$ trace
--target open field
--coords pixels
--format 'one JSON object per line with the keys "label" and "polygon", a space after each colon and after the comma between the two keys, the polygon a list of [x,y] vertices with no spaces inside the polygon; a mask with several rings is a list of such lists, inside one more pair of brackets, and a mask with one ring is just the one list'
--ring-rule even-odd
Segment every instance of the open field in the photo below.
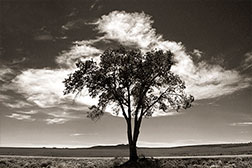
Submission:
{"label": "open field", "polygon": [[[128,147],[125,145],[119,145],[117,146],[98,146],[90,148],[76,148],[72,149],[62,148],[0,148],[0,168],[115,168],[127,161],[128,151]],[[148,157],[152,164],[150,167],[144,160],[144,168],[252,168],[252,143],[247,143],[245,144],[233,144],[211,145],[190,146],[170,148],[139,148],[138,152],[141,158]]]}
{"label": "open field", "polygon": [[[89,148],[68,148],[70,149],[64,148],[6,148],[4,147],[0,148],[0,155],[9,155],[32,156],[42,156],[65,157],[127,157],[129,152],[128,150],[128,146],[124,145],[119,145],[117,146],[100,146]],[[245,143],[243,144],[226,144],[210,145],[188,146],[183,147],[165,148],[138,148],[139,155],[144,155],[150,157],[157,157],[162,156],[160,157],[173,156],[201,156],[224,155],[241,155],[252,154],[252,143]]]}
{"label": "open field", "polygon": [[[27,158],[11,157],[13,158],[8,157],[0,158],[0,167],[3,168],[116,168],[127,160],[125,158],[103,159],[70,159],[48,158]],[[247,157],[241,158],[209,158],[173,159],[151,159],[155,164],[150,166],[144,165],[143,168],[252,168],[252,159]]]}

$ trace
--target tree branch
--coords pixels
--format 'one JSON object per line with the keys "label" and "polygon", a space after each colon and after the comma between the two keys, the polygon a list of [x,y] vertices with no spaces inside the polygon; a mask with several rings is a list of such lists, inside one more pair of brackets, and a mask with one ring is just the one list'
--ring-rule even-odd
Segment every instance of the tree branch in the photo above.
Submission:
{"label": "tree branch", "polygon": [[147,87],[144,86],[146,82],[143,82],[143,83],[141,87],[140,94],[141,92],[139,100],[137,107],[135,111],[135,115],[137,118],[138,112],[142,104],[142,100],[152,84],[153,84],[154,80],[161,74],[157,73],[150,81],[148,85],[147,86]]}
{"label": "tree branch", "polygon": [[168,87],[164,92],[160,94],[160,96],[156,99],[158,100],[156,100],[149,106],[144,110],[143,115],[145,115],[149,109],[157,103],[168,90],[170,88]]}
{"label": "tree branch", "polygon": [[119,106],[121,107],[123,114],[124,117],[127,121],[128,119],[128,118],[126,114],[125,110],[123,106],[123,102],[122,104],[120,97],[119,99],[120,96],[118,96],[115,90],[111,88],[103,88],[106,89],[108,91],[112,91],[112,93],[117,101],[119,102]]}

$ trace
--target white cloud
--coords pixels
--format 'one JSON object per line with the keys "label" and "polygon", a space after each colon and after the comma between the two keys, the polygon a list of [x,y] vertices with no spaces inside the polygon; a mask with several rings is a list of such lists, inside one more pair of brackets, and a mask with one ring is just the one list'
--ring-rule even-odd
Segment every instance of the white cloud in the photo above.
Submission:
{"label": "white cloud", "polygon": [[115,40],[125,45],[137,45],[142,48],[145,49],[149,48],[152,43],[155,43],[162,38],[160,35],[156,36],[156,30],[152,28],[152,25],[153,21],[152,21],[150,16],[142,12],[143,13],[127,13],[123,11],[121,12],[117,11],[113,11],[107,15],[104,15],[96,22],[93,24],[97,24],[97,29],[98,29],[100,33],[105,33],[104,38],[109,39]]}
{"label": "white cloud", "polygon": [[72,115],[71,113],[64,111],[60,111],[62,110],[58,111],[53,111],[46,113],[49,115],[56,118],[62,118],[71,119],[78,118],[80,117],[76,115]]}
{"label": "white cloud", "polygon": [[[174,53],[176,62],[178,62],[170,69],[177,74],[186,82],[187,88],[187,92],[195,96],[196,99],[205,99],[218,97],[224,95],[230,94],[241,89],[246,88],[250,86],[251,78],[245,77],[241,75],[238,71],[234,70],[227,70],[219,65],[211,65],[204,61],[197,64],[194,62],[191,55],[190,56],[181,42],[176,42],[163,39],[162,35],[157,34],[155,29],[152,26],[153,21],[150,16],[143,13],[129,13],[123,12],[115,11],[103,16],[94,24],[97,24],[97,28],[99,32],[104,33],[104,39],[110,39],[115,40],[125,45],[136,45],[140,47],[144,51],[148,50],[155,49],[169,50]],[[202,52],[196,49],[193,51],[199,56],[201,56]]]}
{"label": "white cloud", "polygon": [[73,133],[75,134],[70,134],[70,136],[75,136],[73,137],[82,136],[87,136],[94,135],[98,135],[98,133]]}
{"label": "white cloud", "polygon": [[26,120],[32,121],[36,120],[29,115],[22,114],[12,113],[11,115],[7,115],[6,117],[13,118],[19,120]]}
{"label": "white cloud", "polygon": [[10,100],[12,98],[10,96],[2,94],[0,94],[0,101],[3,102],[3,101]]}
{"label": "white cloud", "polygon": [[[195,64],[187,65],[189,64],[185,65],[179,63],[175,66],[174,66],[172,70],[176,73],[177,72],[186,83],[187,88],[187,92],[195,96],[196,99],[204,99],[213,98],[221,96],[230,94],[234,92],[250,86],[251,79],[247,77],[240,75],[238,71],[234,70],[226,70],[222,67],[218,65],[210,65],[205,62],[201,61],[197,67]],[[187,67],[187,69],[182,69],[183,66]]]}
{"label": "white cloud", "polygon": [[[81,105],[88,105],[93,105],[98,101],[88,96],[87,90],[83,90],[83,91],[79,96],[71,95],[63,95],[64,87],[64,80],[68,75],[74,71],[74,69],[29,69],[24,71],[19,75],[14,78],[11,85],[6,86],[6,88],[14,90],[19,93],[23,95],[28,101],[37,105],[42,108],[57,107],[61,107],[60,103],[61,105],[67,102],[75,100],[76,106],[78,106],[82,109]],[[15,104],[6,103],[7,106],[14,108],[20,108],[24,105],[29,105],[28,103],[24,104],[26,102],[19,102]],[[69,108],[65,106],[67,105],[63,105],[62,108]],[[69,107],[73,108],[73,105],[69,105]]]}
{"label": "white cloud", "polygon": [[238,122],[236,123],[231,123],[230,126],[252,126],[252,122]]}
{"label": "white cloud", "polygon": [[75,134],[70,134],[70,136],[81,136],[83,134],[77,133],[73,133]]}
{"label": "white cloud", "polygon": [[[58,107],[54,108],[49,108],[41,110],[41,112],[47,115],[48,117],[44,120],[48,123],[46,124],[63,124],[67,122],[68,121],[82,119],[86,118],[86,111],[82,111],[83,107],[79,106],[77,106],[76,110],[70,109],[65,109],[60,106],[62,105],[58,105]],[[85,107],[87,106],[82,105]]]}
{"label": "white cloud", "polygon": [[97,56],[102,53],[102,51],[88,44],[91,42],[87,41],[82,41],[81,44],[81,46],[77,41],[74,46],[73,45],[69,51],[63,51],[63,53],[59,56],[56,58],[56,62],[60,65],[66,66],[69,68],[74,68],[75,66],[76,61],[80,59],[80,60],[88,58],[91,58]]}
{"label": "white cloud", "polygon": [[71,119],[61,118],[48,118],[50,119],[46,119],[44,120],[48,123],[46,124],[63,124]]}
{"label": "white cloud", "polygon": [[20,108],[33,106],[31,104],[21,100],[17,101],[14,101],[10,103],[4,102],[3,103],[4,105],[10,108]]}
{"label": "white cloud", "polygon": [[38,112],[39,111],[31,110],[29,111],[17,111],[17,113],[27,114],[28,115],[37,114]]}
{"label": "white cloud", "polygon": [[199,58],[201,58],[203,53],[203,52],[197,49],[194,49],[192,53]]}
{"label": "white cloud", "polygon": [[48,69],[29,69],[27,70],[22,72],[22,73],[12,80],[12,84],[11,88],[16,88],[17,92],[23,94],[26,98],[27,100],[36,104],[40,107],[50,107],[62,103],[60,102],[64,99],[63,92],[64,88],[64,84],[62,82],[67,76],[71,71],[63,69],[52,70]]}

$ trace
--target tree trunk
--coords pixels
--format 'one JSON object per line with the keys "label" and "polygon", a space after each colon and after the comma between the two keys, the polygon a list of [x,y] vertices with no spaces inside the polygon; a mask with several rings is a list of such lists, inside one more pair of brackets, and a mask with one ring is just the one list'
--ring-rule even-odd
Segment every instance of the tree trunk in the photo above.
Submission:
{"label": "tree trunk", "polygon": [[130,156],[130,161],[137,161],[138,159],[137,150],[136,143],[137,145],[137,141],[139,134],[140,124],[138,121],[134,128],[134,135],[132,140],[130,144],[129,142]]}
{"label": "tree trunk", "polygon": [[133,143],[129,144],[130,155],[130,159],[128,160],[135,162],[138,160],[137,152],[136,143],[137,142],[131,142]]}

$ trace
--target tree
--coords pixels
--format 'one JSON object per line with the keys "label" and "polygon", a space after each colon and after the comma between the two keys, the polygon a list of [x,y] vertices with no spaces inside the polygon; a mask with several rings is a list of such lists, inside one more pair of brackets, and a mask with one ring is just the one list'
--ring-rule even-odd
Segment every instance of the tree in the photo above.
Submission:
{"label": "tree", "polygon": [[122,115],[126,121],[130,156],[130,161],[135,161],[138,159],[136,146],[138,138],[140,132],[140,128],[143,117],[151,117],[154,113],[159,111],[168,112],[171,110],[176,110],[189,108],[194,99],[193,96],[185,94],[185,83],[176,75],[170,71],[172,65],[174,65],[173,54],[169,51],[165,52],[161,50],[154,50],[143,54],[139,49],[126,49],[123,47],[116,49],[107,49],[100,56],[100,62],[98,63],[91,59],[84,62],[79,61],[76,65],[77,69],[74,73],[70,74],[68,78],[64,80],[65,88],[64,94],[75,93],[79,93],[84,89],[88,89],[89,95],[93,98],[98,97],[98,104],[90,107],[90,111],[87,116],[92,119],[98,119],[103,115],[105,110],[108,105],[114,105],[113,112]]}

